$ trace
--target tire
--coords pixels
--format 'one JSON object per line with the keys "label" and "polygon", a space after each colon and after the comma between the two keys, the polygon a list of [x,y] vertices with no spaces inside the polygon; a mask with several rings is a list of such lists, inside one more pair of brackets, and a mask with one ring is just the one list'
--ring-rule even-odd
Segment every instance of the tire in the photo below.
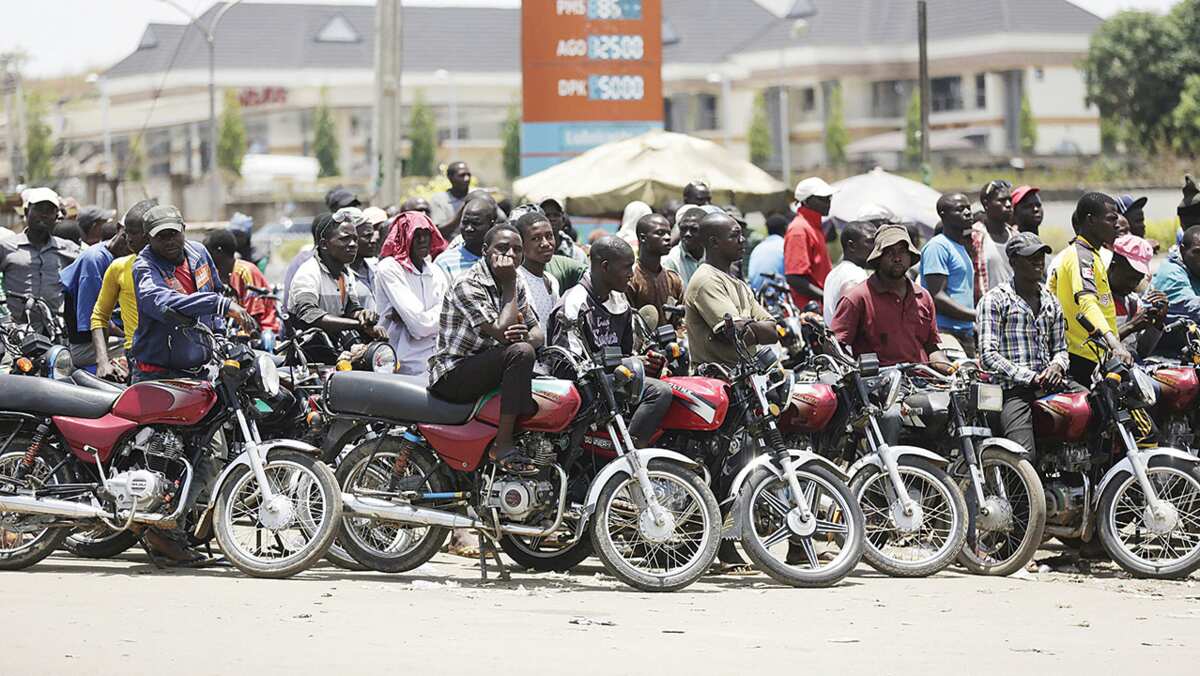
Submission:
{"label": "tire", "polygon": [[[258,482],[250,465],[240,465],[231,472],[222,486],[216,500],[213,525],[216,538],[224,554],[240,570],[253,577],[272,578],[290,577],[312,566],[326,554],[336,535],[341,519],[341,494],[333,472],[317,459],[296,451],[280,449],[269,452],[263,468],[277,495],[291,512],[285,523],[275,527],[262,523]],[[253,533],[253,544],[242,542],[247,530]],[[284,542],[284,535],[289,535],[289,542]],[[317,507],[318,513],[313,515],[312,508]],[[306,539],[296,544],[298,538]]]}
{"label": "tire", "polygon": [[[1006,576],[1024,568],[1033,558],[1042,542],[1046,518],[1045,491],[1037,472],[1029,461],[1009,451],[994,448],[983,452],[981,460],[985,481],[985,500],[999,502],[1012,516],[994,529],[985,532],[980,529],[980,525],[987,525],[989,517],[976,517],[975,543],[965,542],[957,560],[970,572],[977,575]],[[975,494],[969,479],[960,479],[959,486],[968,504],[968,513],[976,513]],[[997,489],[997,478],[1004,484],[1007,500],[1000,498]]]}
{"label": "tire", "polygon": [[[343,518],[338,537],[339,543],[357,563],[375,571],[387,573],[399,573],[413,570],[433,558],[440,550],[450,532],[448,528],[428,526],[407,526],[392,522],[378,522],[372,525],[370,520],[347,515]],[[344,457],[337,471],[338,484],[350,494],[356,486],[362,487],[363,473],[370,470],[367,480],[381,481],[390,480],[390,467],[400,445],[390,436],[381,445],[377,453],[374,440],[361,444]],[[426,449],[417,446],[410,454],[409,465],[428,478],[430,491],[442,492],[451,490],[449,483],[437,469],[437,459]],[[393,544],[387,549],[378,547],[377,543],[391,539]],[[408,538],[399,548],[394,548],[399,538]],[[375,454],[375,464],[367,465]]]}
{"label": "tire", "polygon": [[[17,570],[27,568],[43,560],[59,548],[72,531],[70,527],[50,527],[36,531],[29,537],[30,533],[6,529],[0,525],[0,570]],[[72,479],[70,470],[62,463],[63,454],[51,446],[43,446],[33,470],[54,483],[70,483]],[[24,448],[0,454],[0,475],[15,477],[15,471],[24,454]],[[0,512],[0,524],[10,517],[15,517],[16,523],[40,517]],[[48,476],[51,467],[58,467],[53,477]]]}
{"label": "tire", "polygon": [[[788,483],[766,468],[756,469],[743,485],[734,506],[734,517],[737,521],[742,549],[756,566],[778,582],[795,587],[828,587],[838,583],[853,571],[863,557],[864,525],[861,509],[846,483],[823,466],[807,466],[794,469],[802,491],[807,494],[811,491],[813,509],[818,520],[817,530],[804,538],[790,529],[783,509],[791,510],[790,499]],[[794,545],[801,545],[810,558],[806,569],[800,564],[787,564],[787,552],[771,551],[768,547],[785,544],[788,551]],[[821,567],[816,547],[821,545],[826,553],[834,546],[837,550],[830,565]],[[766,540],[775,540],[770,544],[764,542],[763,533],[768,533]],[[774,495],[774,499],[765,499],[765,495]]]}
{"label": "tire", "polygon": [[[893,577],[925,577],[944,569],[955,560],[965,540],[967,524],[965,500],[961,492],[946,472],[925,458],[902,455],[897,461],[899,473],[912,494],[913,482],[919,481],[936,493],[932,496],[942,502],[938,523],[945,535],[942,542],[931,554],[910,560],[898,558],[897,553],[890,553],[889,545],[894,541],[913,541],[897,529],[891,512],[894,506],[885,495],[892,491],[887,472],[873,464],[866,465],[852,478],[851,489],[864,515],[864,559],[877,570]],[[916,554],[928,549],[917,542]],[[927,496],[921,504],[930,504]]]}
{"label": "tire", "polygon": [[[1200,568],[1200,515],[1200,470],[1195,463],[1168,456],[1161,456],[1150,460],[1147,475],[1161,499],[1168,502],[1179,517],[1176,526],[1166,534],[1170,539],[1151,533],[1147,544],[1177,542],[1184,535],[1190,543],[1189,549],[1177,556],[1169,558],[1139,556],[1130,546],[1123,534],[1129,533],[1131,539],[1139,540],[1145,536],[1143,529],[1146,524],[1145,500],[1138,482],[1131,472],[1124,471],[1112,478],[1100,498],[1097,517],[1101,542],[1114,561],[1133,576],[1163,579],[1182,578]],[[1185,514],[1181,512],[1181,504],[1190,510]]]}
{"label": "tire", "polygon": [[[659,547],[651,543],[640,544],[634,539],[642,536],[641,529],[627,518],[624,524],[613,522],[617,511],[631,512],[630,488],[637,485],[636,479],[625,473],[620,473],[610,479],[600,491],[590,529],[593,548],[608,572],[626,584],[643,591],[653,592],[674,591],[686,587],[703,575],[716,557],[723,520],[716,500],[704,479],[691,469],[673,461],[659,459],[650,461],[648,468],[651,480],[663,493],[670,486],[671,494],[665,495],[664,508],[685,500],[693,504],[679,512],[686,512],[693,506],[697,515],[690,515],[686,523],[692,527],[684,533],[693,534],[699,540],[683,565],[656,572],[658,559],[651,560],[649,566],[639,567],[630,559],[642,559],[641,554]],[[680,530],[678,523],[669,536],[678,537]]]}
{"label": "tire", "polygon": [[593,551],[590,539],[586,534],[573,544],[565,548],[545,549],[533,546],[523,537],[506,534],[500,540],[501,549],[521,567],[541,572],[567,572],[592,555]]}
{"label": "tire", "polygon": [[139,543],[136,535],[128,530],[116,532],[102,524],[89,528],[79,528],[72,532],[63,543],[63,548],[77,557],[91,559],[108,559],[116,557]]}

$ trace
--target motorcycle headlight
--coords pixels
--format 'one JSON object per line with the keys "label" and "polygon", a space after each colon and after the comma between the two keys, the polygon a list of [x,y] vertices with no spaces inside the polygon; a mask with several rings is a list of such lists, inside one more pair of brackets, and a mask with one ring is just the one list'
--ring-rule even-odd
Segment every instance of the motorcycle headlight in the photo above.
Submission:
{"label": "motorcycle headlight", "polygon": [[263,354],[259,354],[256,359],[256,365],[262,389],[265,393],[272,397],[278,394],[280,390],[280,380],[278,370],[274,362],[269,355]]}
{"label": "motorcycle headlight", "polygon": [[973,400],[978,411],[988,412],[1002,412],[1003,408],[1003,391],[1001,387],[995,384],[981,383],[977,383],[973,386],[974,390],[974,395]]}
{"label": "motorcycle headlight", "polygon": [[1135,391],[1138,397],[1146,407],[1153,407],[1156,403],[1156,393],[1153,380],[1146,372],[1139,368],[1132,369]]}
{"label": "motorcycle headlight", "polygon": [[394,373],[396,366],[396,353],[389,343],[377,342],[370,347],[367,354],[368,362],[370,369],[377,373]]}
{"label": "motorcycle headlight", "polygon": [[56,346],[47,352],[47,376],[56,380],[70,380],[71,376],[75,370],[72,358],[68,348],[61,346]]}

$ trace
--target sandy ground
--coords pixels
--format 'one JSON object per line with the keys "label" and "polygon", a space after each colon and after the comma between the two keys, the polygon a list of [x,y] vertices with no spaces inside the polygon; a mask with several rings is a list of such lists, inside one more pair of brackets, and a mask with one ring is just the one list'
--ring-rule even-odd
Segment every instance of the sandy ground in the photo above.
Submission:
{"label": "sandy ground", "polygon": [[675,594],[645,594],[618,585],[593,559],[569,575],[515,572],[511,582],[480,582],[477,568],[465,559],[442,555],[413,574],[348,573],[324,564],[288,581],[249,580],[230,568],[160,571],[140,553],[109,561],[82,561],[63,553],[28,571],[0,573],[0,627],[5,628],[0,674],[172,674],[338,674],[381,673],[476,674],[736,674],[771,669],[882,674],[925,673],[1116,673],[1195,674],[1200,656],[1200,583],[1132,581],[1109,565],[1095,565],[1088,575],[1047,571],[1018,578],[978,578],[951,570],[923,580],[888,579],[863,566],[837,589],[799,590],[777,586],[764,576],[713,576]]}

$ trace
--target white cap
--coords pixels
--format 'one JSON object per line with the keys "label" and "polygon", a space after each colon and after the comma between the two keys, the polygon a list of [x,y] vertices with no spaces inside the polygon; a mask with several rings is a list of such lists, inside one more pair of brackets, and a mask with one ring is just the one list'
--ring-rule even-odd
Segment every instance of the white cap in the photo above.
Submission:
{"label": "white cap", "polygon": [[61,201],[57,193],[51,189],[46,187],[38,187],[24,190],[21,194],[22,204],[22,209],[27,209],[29,205],[41,202],[51,202],[61,208]]}
{"label": "white cap", "polygon": [[876,203],[866,203],[861,206],[854,219],[856,221],[872,221],[881,220],[889,222],[896,222],[896,217],[893,211],[887,207]]}
{"label": "white cap", "polygon": [[838,190],[819,177],[809,177],[799,182],[796,187],[794,193],[794,199],[797,204],[803,203],[807,199],[812,196],[823,197],[830,197],[835,194]]}
{"label": "white cap", "polygon": [[374,206],[363,209],[362,213],[368,223],[376,225],[385,221],[388,219],[386,211],[381,208]]}

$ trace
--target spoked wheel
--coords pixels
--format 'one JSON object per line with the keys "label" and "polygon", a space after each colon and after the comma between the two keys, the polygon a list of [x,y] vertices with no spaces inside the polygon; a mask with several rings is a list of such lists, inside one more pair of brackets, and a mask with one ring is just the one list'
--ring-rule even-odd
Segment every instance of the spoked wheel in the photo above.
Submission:
{"label": "spoked wheel", "polygon": [[959,553],[966,536],[966,505],[962,494],[946,472],[923,458],[901,457],[897,462],[900,479],[911,501],[911,514],[905,510],[905,504],[896,493],[887,472],[872,464],[865,466],[852,478],[851,487],[864,514],[866,539],[864,557],[872,567],[889,575],[900,577],[921,577],[933,574],[947,567]]}
{"label": "spoked wheel", "polygon": [[134,533],[128,530],[117,532],[100,522],[92,526],[77,529],[70,534],[63,543],[63,548],[80,558],[99,559],[106,559],[118,556],[138,543],[138,538]]}
{"label": "spoked wheel", "polygon": [[1100,537],[1105,549],[1122,568],[1138,577],[1171,578],[1183,577],[1200,568],[1200,472],[1194,463],[1171,457],[1153,459],[1147,475],[1161,502],[1157,512],[1152,507],[1133,473],[1123,472],[1111,481],[1100,498],[1098,516]]}
{"label": "spoked wheel", "polygon": [[[16,570],[31,566],[44,559],[56,550],[71,532],[70,528],[50,527],[51,517],[0,511],[0,570]],[[58,450],[44,446],[37,458],[33,467],[26,476],[25,486],[71,482],[69,470],[61,463],[62,457]],[[0,476],[15,479],[24,456],[24,450],[15,450],[0,455]],[[52,467],[58,468],[51,476]]]}
{"label": "spoked wheel", "polygon": [[826,587],[837,583],[852,571],[862,557],[864,536],[863,516],[848,486],[822,466],[794,469],[801,490],[813,512],[813,519],[804,523],[793,500],[788,482],[765,468],[756,469],[743,486],[734,509],[740,528],[742,548],[757,567],[779,582],[798,587]]}
{"label": "spoked wheel", "polygon": [[677,463],[655,459],[648,467],[649,478],[663,512],[658,520],[647,506],[636,478],[622,473],[609,480],[600,493],[591,529],[593,547],[609,573],[631,586],[646,591],[674,591],[687,586],[703,575],[716,556],[722,521],[718,504],[707,484],[693,471]]}
{"label": "spoked wheel", "polygon": [[242,464],[231,472],[218,495],[214,512],[215,535],[223,552],[236,567],[254,577],[280,578],[289,577],[308,568],[325,555],[334,540],[341,517],[341,494],[332,471],[318,460],[300,452],[277,450],[271,452],[264,465],[264,472],[274,494],[270,501],[263,501],[261,488],[251,467]]}
{"label": "spoked wheel", "polygon": [[974,515],[974,538],[969,534],[958,558],[959,562],[975,575],[1007,576],[1021,569],[1031,561],[1042,541],[1046,517],[1045,490],[1032,464],[1015,454],[999,449],[988,449],[981,459],[987,514],[982,514],[976,503],[975,493],[969,479],[960,479],[959,486],[965,497],[969,513]]}
{"label": "spoked wheel", "polygon": [[548,537],[533,537],[510,535],[504,535],[500,540],[501,549],[521,567],[542,572],[560,572],[569,571],[592,554],[592,545],[586,534],[573,543],[569,541],[575,529],[568,528]]}
{"label": "spoked wheel", "polygon": [[[354,560],[372,570],[389,573],[405,572],[416,568],[436,555],[450,532],[446,528],[382,521],[348,515],[343,518],[338,538],[339,543]],[[402,472],[394,472],[400,444],[389,438],[380,443],[373,440],[362,443],[342,459],[337,471],[338,483],[348,494],[363,491],[395,492],[397,486],[439,492],[449,490],[448,482],[436,470],[436,461],[425,449],[417,448],[411,452]]]}

